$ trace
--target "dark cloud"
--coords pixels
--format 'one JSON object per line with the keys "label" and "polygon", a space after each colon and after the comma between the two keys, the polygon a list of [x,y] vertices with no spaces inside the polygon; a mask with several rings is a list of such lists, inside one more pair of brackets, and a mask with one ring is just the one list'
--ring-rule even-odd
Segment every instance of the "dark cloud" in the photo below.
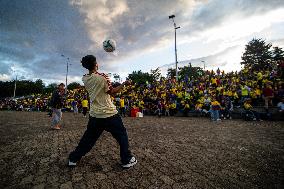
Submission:
{"label": "dark cloud", "polygon": [[[56,0],[43,1],[33,0],[10,0],[8,1],[0,1],[1,11],[0,9],[1,27],[0,34],[1,38],[0,49],[0,58],[10,61],[11,65],[0,62],[1,66],[12,66],[11,64],[19,64],[17,66],[31,74],[30,76],[40,77],[44,76],[44,78],[53,77],[57,74],[62,74],[66,60],[61,57],[61,53],[73,60],[78,60],[91,43],[88,37],[88,34],[84,27],[84,15],[79,12],[77,8],[72,6],[67,0],[56,1]],[[79,67],[79,64],[73,66]],[[4,72],[3,68],[0,72]]]}
{"label": "dark cloud", "polygon": [[[171,22],[167,17],[171,14],[175,14],[177,24],[181,26],[178,37],[189,36],[205,31],[209,28],[218,26],[228,17],[236,15],[240,17],[246,17],[264,13],[277,8],[284,6],[284,0],[214,0],[210,1],[202,0],[157,0],[153,1],[147,0],[144,1],[132,0],[50,0],[46,1],[34,0],[1,0],[0,5],[0,74],[10,74],[12,64],[17,64],[19,68],[30,74],[28,77],[38,77],[48,80],[56,78],[60,78],[65,74],[66,66],[66,57],[69,57],[72,64],[70,67],[70,76],[76,76],[81,75],[82,69],[80,65],[80,61],[81,57],[87,54],[94,54],[98,57],[99,61],[104,62],[102,68],[112,72],[115,68],[113,62],[123,61],[121,60],[132,55],[144,53],[149,49],[157,46],[161,47],[167,45],[173,34],[173,26]],[[117,41],[118,51],[119,52],[117,56],[105,53],[102,48],[102,41],[107,37],[112,37]],[[65,54],[65,58],[60,55]]]}

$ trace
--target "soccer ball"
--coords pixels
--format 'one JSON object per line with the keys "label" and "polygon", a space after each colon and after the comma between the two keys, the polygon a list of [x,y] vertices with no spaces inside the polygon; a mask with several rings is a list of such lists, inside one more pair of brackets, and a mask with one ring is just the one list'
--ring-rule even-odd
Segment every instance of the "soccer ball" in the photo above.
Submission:
{"label": "soccer ball", "polygon": [[116,48],[116,42],[112,39],[108,39],[103,42],[103,47],[106,52],[113,52]]}

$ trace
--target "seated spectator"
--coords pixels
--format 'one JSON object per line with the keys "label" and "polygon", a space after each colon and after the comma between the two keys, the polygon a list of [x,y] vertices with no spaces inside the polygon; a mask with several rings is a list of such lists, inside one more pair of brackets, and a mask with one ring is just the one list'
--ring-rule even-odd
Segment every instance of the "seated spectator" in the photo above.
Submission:
{"label": "seated spectator", "polygon": [[162,105],[160,101],[159,101],[157,105],[155,107],[154,115],[158,115],[160,118],[162,114]]}
{"label": "seated spectator", "polygon": [[277,106],[280,113],[283,113],[284,111],[284,98],[282,98],[281,102],[278,103]]}
{"label": "seated spectator", "polygon": [[203,104],[198,101],[196,105],[195,106],[195,111],[198,117],[202,116],[203,114],[203,108],[202,110]]}
{"label": "seated spectator", "polygon": [[232,119],[233,104],[229,96],[225,95],[224,102],[224,107],[222,112],[224,120],[225,119]]}
{"label": "seated spectator", "polygon": [[170,116],[169,109],[169,105],[167,101],[164,106],[165,110],[165,116]]}
{"label": "seated spectator", "polygon": [[183,116],[188,117],[188,114],[190,110],[190,106],[188,101],[187,100],[184,104],[184,110],[183,108],[184,114],[185,115]]}
{"label": "seated spectator", "polygon": [[253,108],[251,99],[246,99],[243,106],[245,111],[244,118],[244,119],[250,121],[248,120],[261,121],[260,116],[261,115],[257,112],[251,109],[253,109]]}
{"label": "seated spectator", "polygon": [[169,110],[170,116],[174,116],[175,115],[177,110],[176,107],[176,103],[174,102],[172,102],[169,107]]}

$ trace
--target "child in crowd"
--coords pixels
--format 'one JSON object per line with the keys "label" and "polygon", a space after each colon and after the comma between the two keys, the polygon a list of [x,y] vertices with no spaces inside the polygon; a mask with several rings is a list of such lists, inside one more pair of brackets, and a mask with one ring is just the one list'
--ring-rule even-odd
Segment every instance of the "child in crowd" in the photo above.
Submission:
{"label": "child in crowd", "polygon": [[165,110],[165,116],[170,116],[169,107],[169,105],[167,101],[164,106]]}
{"label": "child in crowd", "polygon": [[170,116],[174,116],[176,113],[176,109],[177,111],[176,107],[176,103],[174,102],[172,102],[169,107],[169,110]]}
{"label": "child in crowd", "polygon": [[195,106],[195,111],[198,117],[203,115],[203,108],[202,110],[203,104],[199,102],[201,101],[197,101],[196,105]]}
{"label": "child in crowd", "polygon": [[224,101],[224,106],[222,114],[223,114],[223,118],[226,119],[232,119],[233,104],[229,96],[227,95],[225,95],[225,97],[223,101]]}
{"label": "child in crowd", "polygon": [[219,121],[221,120],[219,116],[219,114],[221,107],[220,103],[217,101],[215,97],[214,97],[212,103],[211,101],[211,106],[210,110],[211,112],[211,119],[214,121]]}

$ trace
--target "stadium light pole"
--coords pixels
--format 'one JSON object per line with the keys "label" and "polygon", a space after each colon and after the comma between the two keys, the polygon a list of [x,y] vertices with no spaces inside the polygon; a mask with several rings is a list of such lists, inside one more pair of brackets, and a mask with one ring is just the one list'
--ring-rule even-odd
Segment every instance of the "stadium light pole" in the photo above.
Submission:
{"label": "stadium light pole", "polygon": [[[67,94],[67,90],[68,78],[69,64],[69,59],[70,61],[69,57],[67,57],[66,66],[66,82],[65,86],[66,84],[65,90],[65,94]],[[60,56],[65,57],[63,54]],[[71,64],[70,63],[70,65],[71,65]]]}
{"label": "stadium light pole", "polygon": [[177,27],[175,21],[174,22],[175,15],[170,15],[169,18],[170,20],[171,18],[174,24],[175,34],[175,56],[176,70],[176,81],[178,81],[178,71],[177,62],[178,64],[177,57],[177,52],[176,37],[176,30],[180,28],[181,27]]}
{"label": "stadium light pole", "polygon": [[16,89],[17,75],[16,76],[16,77],[14,85],[14,90],[13,97],[15,100]]}
{"label": "stadium light pole", "polygon": [[205,70],[205,61],[200,61],[203,63],[204,67],[204,72]]}

